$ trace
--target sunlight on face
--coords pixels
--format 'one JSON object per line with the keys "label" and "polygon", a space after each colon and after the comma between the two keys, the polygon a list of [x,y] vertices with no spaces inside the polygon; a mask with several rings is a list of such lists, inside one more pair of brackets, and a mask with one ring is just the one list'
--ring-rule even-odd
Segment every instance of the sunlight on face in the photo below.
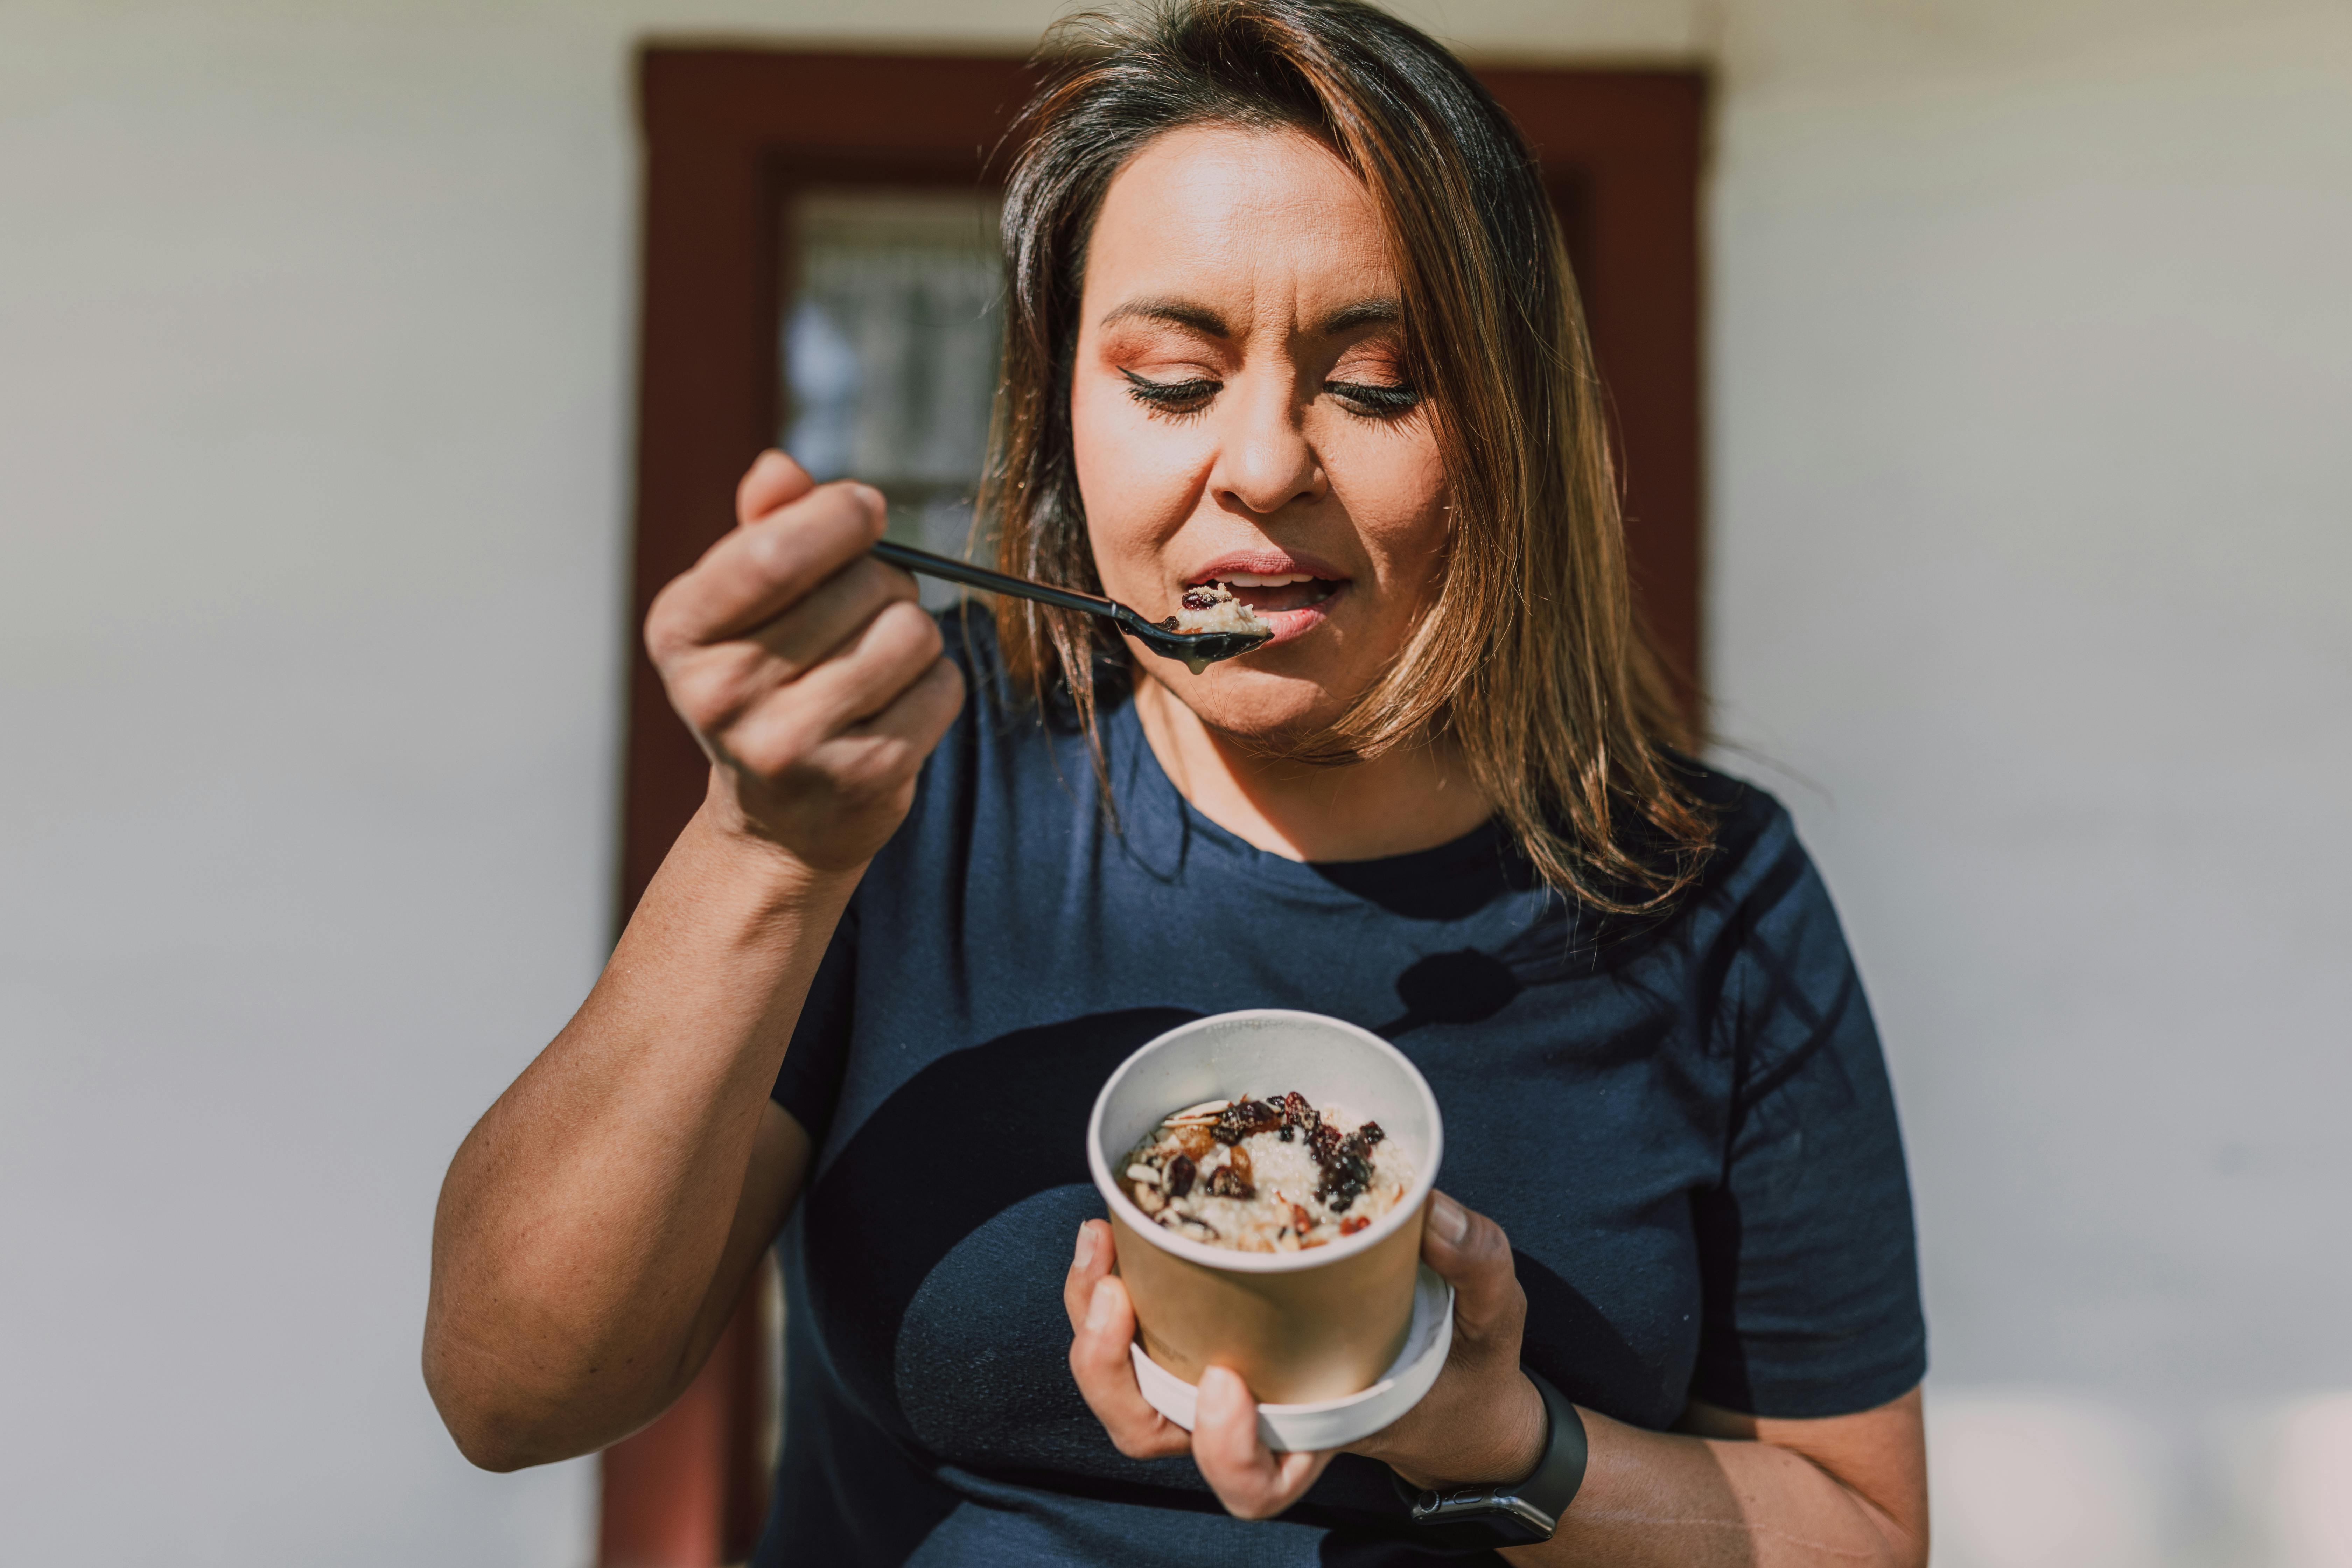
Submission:
{"label": "sunlight on face", "polygon": [[1172,612],[1184,586],[1223,581],[1277,628],[1268,647],[1195,675],[1130,643],[1138,663],[1214,729],[1239,735],[1272,735],[1329,723],[1403,647],[1442,575],[1446,524],[1444,478],[1430,424],[1399,363],[1396,280],[1369,194],[1332,153],[1303,133],[1202,127],[1170,132],[1146,146],[1111,183],[1088,244],[1071,401],[1076,472],[1104,589],[1153,619]]}

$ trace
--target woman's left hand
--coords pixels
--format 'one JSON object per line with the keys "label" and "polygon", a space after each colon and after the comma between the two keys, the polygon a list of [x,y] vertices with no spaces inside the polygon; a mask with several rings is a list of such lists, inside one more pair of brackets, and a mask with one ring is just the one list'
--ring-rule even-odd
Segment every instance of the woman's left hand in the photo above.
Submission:
{"label": "woman's left hand", "polygon": [[[1422,1258],[1455,1288],[1455,1331],[1446,1364],[1430,1393],[1398,1422],[1348,1449],[1387,1463],[1409,1482],[1473,1484],[1519,1479],[1535,1468],[1546,1437],[1541,1397],[1518,1367],[1526,1305],[1505,1233],[1494,1223],[1438,1193],[1432,1200]],[[1190,1454],[1229,1512],[1251,1520],[1274,1516],[1296,1502],[1323,1471],[1330,1453],[1276,1453],[1265,1447],[1257,1428],[1255,1402],[1236,1373],[1213,1365],[1201,1377],[1195,1428],[1191,1434],[1159,1414],[1141,1395],[1129,1356],[1136,1320],[1122,1281],[1111,1272],[1115,1248],[1107,1221],[1083,1225],[1064,1292],[1074,1334],[1069,1361],[1082,1395],[1121,1452],[1136,1458]]]}

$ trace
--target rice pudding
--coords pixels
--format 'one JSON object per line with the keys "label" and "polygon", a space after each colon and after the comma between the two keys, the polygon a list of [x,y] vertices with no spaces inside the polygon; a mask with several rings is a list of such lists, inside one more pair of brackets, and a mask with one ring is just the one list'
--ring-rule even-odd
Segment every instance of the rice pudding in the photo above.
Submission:
{"label": "rice pudding", "polygon": [[1180,597],[1180,613],[1160,623],[1168,629],[1188,633],[1218,632],[1269,638],[1275,629],[1246,604],[1239,601],[1229,586],[1214,580],[1185,589]]}
{"label": "rice pudding", "polygon": [[1312,1248],[1360,1231],[1391,1210],[1413,1180],[1413,1172],[1375,1121],[1360,1121],[1339,1106],[1315,1107],[1296,1091],[1265,1099],[1244,1097],[1193,1105],[1169,1116],[1129,1154],[1120,1180],[1139,1208],[1160,1226],[1189,1239],[1244,1251],[1268,1252]]}

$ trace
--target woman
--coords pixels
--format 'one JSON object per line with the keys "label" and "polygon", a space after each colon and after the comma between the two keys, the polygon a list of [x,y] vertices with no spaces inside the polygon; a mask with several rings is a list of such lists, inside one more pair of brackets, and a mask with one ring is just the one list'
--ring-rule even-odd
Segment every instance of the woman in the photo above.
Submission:
{"label": "woman", "polygon": [[[883,526],[879,496],[764,455],[740,487],[740,528],[659,596],[646,635],[675,704],[712,758],[710,787],[579,1015],[488,1113],[453,1161],[437,1224],[426,1376],[467,1456],[499,1469],[593,1450],[652,1419],[690,1380],[780,1226],[791,1293],[786,1449],[761,1563],[1408,1563],[1450,1542],[1530,1563],[1923,1563],[1922,1336],[1902,1156],[1876,1039],[1827,898],[1774,802],[1689,762],[1633,630],[1595,383],[1554,224],[1523,144],[1488,97],[1426,37],[1349,0],[1196,0],[1129,27],[1097,23],[1032,106],[1008,200],[1008,368],[987,505],[1009,569],[1158,609],[1205,580],[1226,583],[1277,627],[1271,646],[1200,674],[1027,604],[934,623],[866,549]],[[1186,1016],[1265,1004],[1326,1011],[1392,1037],[1427,1074],[1448,1116],[1448,1157],[1423,1255],[1458,1290],[1454,1352],[1423,1405],[1348,1456],[1268,1454],[1239,1378],[1212,1368],[1190,1436],[1143,1403],[1126,1354],[1134,1324],[1078,1149],[1087,1104],[1129,1050]],[[1442,1534],[1412,1520],[1391,1480],[1462,1488],[1566,1475],[1580,1434],[1588,1452],[1553,1532]]]}

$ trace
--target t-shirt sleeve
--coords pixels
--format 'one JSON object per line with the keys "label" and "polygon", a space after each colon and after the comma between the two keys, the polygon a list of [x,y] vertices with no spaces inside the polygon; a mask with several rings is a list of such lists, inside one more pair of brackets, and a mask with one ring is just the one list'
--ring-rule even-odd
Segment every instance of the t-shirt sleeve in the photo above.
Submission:
{"label": "t-shirt sleeve", "polygon": [[854,898],[835,929],[815,974],[772,1092],[772,1098],[806,1129],[814,1146],[823,1146],[840,1092],[850,1040],[855,993],[857,906]]}
{"label": "t-shirt sleeve", "polygon": [[1885,1403],[1917,1384],[1926,1372],[1926,1337],[1906,1163],[1885,1062],[1859,977],[1822,882],[1781,813],[1761,835],[1723,939],[1728,946],[1715,1028],[1735,1060],[1736,1082],[1722,1181],[1696,1200],[1705,1299],[1700,1352],[1690,1392],[1706,1402],[1759,1415],[1805,1419],[1856,1412]]}

